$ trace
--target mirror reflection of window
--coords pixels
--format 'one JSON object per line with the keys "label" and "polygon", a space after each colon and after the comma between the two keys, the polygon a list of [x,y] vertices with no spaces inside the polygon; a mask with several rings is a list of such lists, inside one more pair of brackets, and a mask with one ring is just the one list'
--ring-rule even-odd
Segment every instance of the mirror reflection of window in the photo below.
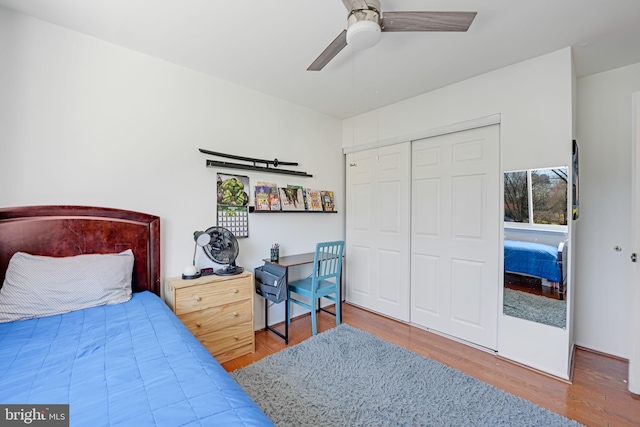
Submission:
{"label": "mirror reflection of window", "polygon": [[529,223],[529,210],[528,171],[514,171],[504,173],[504,221],[509,222]]}
{"label": "mirror reflection of window", "polygon": [[551,169],[531,170],[531,179],[533,206],[533,223],[538,224],[561,225],[567,225],[567,185],[568,181],[567,168],[555,168]]}
{"label": "mirror reflection of window", "polygon": [[568,214],[567,207],[568,170],[565,166],[561,168],[533,169],[531,170],[504,172],[504,221],[528,224],[555,225],[567,225]]}

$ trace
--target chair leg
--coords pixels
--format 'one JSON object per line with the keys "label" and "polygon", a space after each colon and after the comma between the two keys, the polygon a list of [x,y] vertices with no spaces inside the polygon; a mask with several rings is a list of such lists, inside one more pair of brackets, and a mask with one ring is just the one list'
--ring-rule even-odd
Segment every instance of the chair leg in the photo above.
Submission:
{"label": "chair leg", "polygon": [[[315,310],[311,310],[311,314],[312,326],[312,333],[313,335],[317,335],[317,331],[316,320],[317,315]],[[315,309],[315,301],[313,305]]]}
{"label": "chair leg", "polygon": [[341,319],[341,302],[339,298],[339,294],[337,292],[336,294],[335,308],[336,318],[336,326],[340,325]]}

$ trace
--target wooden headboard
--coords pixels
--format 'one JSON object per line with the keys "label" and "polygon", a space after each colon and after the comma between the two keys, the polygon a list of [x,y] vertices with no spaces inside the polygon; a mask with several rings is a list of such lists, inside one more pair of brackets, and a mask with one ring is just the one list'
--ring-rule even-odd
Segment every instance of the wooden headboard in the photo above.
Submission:
{"label": "wooden headboard", "polygon": [[36,255],[63,257],[83,254],[116,253],[129,249],[134,252],[133,292],[148,290],[160,296],[160,217],[131,211],[99,207],[73,206],[26,206],[20,207],[0,208],[0,286],[2,286],[9,261],[13,254],[20,251]]}

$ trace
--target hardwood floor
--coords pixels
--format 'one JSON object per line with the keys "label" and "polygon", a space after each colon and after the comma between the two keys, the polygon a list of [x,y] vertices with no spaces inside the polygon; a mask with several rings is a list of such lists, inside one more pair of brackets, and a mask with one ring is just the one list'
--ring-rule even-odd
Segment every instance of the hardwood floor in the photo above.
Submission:
{"label": "hardwood floor", "polygon": [[511,273],[505,273],[504,278],[505,288],[516,290],[550,298],[557,299],[565,298],[563,294],[561,297],[558,287],[553,288],[549,286],[542,286],[540,278],[531,278]]}
{"label": "hardwood floor", "polygon": [[[628,362],[579,348],[576,352],[573,385],[528,369],[485,352],[415,327],[383,317],[345,303],[343,307],[343,322],[442,363],[559,414],[588,426],[640,426],[640,399],[628,392],[627,385]],[[236,370],[287,347],[282,339],[265,330],[256,332],[256,352],[224,363],[223,367],[228,371]],[[311,337],[310,315],[293,319],[289,331],[289,347]],[[325,331],[335,326],[335,317],[320,311],[318,315],[318,332]]]}

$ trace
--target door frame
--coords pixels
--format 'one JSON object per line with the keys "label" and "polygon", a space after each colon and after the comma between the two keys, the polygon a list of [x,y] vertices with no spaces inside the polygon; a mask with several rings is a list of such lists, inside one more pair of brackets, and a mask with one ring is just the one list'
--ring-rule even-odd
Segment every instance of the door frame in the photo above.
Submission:
{"label": "door frame", "polygon": [[[631,224],[633,240],[633,251],[636,255],[640,249],[640,228],[639,224],[640,220],[640,92],[632,93],[632,116],[631,120],[632,136],[632,209]],[[630,344],[629,373],[628,387],[630,392],[636,394],[640,395],[640,267],[637,261],[633,267],[633,279],[632,318]]]}

